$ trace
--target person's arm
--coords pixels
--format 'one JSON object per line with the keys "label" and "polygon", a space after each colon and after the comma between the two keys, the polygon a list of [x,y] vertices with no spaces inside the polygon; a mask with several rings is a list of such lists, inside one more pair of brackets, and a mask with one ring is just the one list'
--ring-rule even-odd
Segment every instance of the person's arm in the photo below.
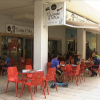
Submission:
{"label": "person's arm", "polygon": [[60,65],[57,65],[57,68],[60,68]]}
{"label": "person's arm", "polygon": [[7,61],[5,61],[4,63],[6,66],[7,62]]}
{"label": "person's arm", "polygon": [[5,66],[7,63],[7,59],[5,59],[4,64]]}
{"label": "person's arm", "polygon": [[59,61],[57,61],[57,68],[60,68],[61,65],[59,65]]}

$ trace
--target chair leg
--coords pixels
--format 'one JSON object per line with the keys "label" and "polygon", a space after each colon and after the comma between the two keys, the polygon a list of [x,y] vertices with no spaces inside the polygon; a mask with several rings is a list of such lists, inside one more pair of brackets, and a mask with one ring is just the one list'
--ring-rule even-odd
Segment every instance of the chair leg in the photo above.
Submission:
{"label": "chair leg", "polygon": [[58,92],[56,81],[56,79],[54,80],[55,82],[56,91]]}
{"label": "chair leg", "polygon": [[6,89],[5,93],[7,93],[9,82],[8,80]]}
{"label": "chair leg", "polygon": [[35,88],[37,93],[37,86]]}
{"label": "chair leg", "polygon": [[84,79],[84,83],[85,81],[85,75],[83,75]]}
{"label": "chair leg", "polygon": [[80,82],[81,84],[81,80],[80,75],[78,75]]}
{"label": "chair leg", "polygon": [[78,83],[76,75],[75,78],[77,87],[78,85]]}
{"label": "chair leg", "polygon": [[43,89],[43,93],[46,100],[46,97],[44,85],[42,87]]}
{"label": "chair leg", "polygon": [[20,94],[20,98],[23,93],[23,90],[25,86],[23,88],[23,83],[22,85]]}
{"label": "chair leg", "polygon": [[46,82],[47,92],[49,96],[49,90],[47,80]]}
{"label": "chair leg", "polygon": [[34,86],[34,93],[35,95],[35,91],[36,91]]}
{"label": "chair leg", "polygon": [[32,89],[31,85],[30,87],[31,93],[31,100],[33,100]]}
{"label": "chair leg", "polygon": [[18,97],[18,92],[17,94],[18,90],[18,83],[15,83],[16,93],[16,97]]}
{"label": "chair leg", "polygon": [[72,81],[73,83],[74,76],[72,76]]}
{"label": "chair leg", "polygon": [[27,86],[29,92],[30,94],[30,88],[31,87]]}
{"label": "chair leg", "polygon": [[100,70],[98,70],[99,78],[100,76]]}

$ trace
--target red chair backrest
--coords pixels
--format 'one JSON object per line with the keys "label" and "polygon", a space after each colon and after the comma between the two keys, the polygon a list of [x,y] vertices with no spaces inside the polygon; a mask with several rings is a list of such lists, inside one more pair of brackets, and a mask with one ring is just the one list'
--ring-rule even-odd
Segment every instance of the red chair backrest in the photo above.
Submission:
{"label": "red chair backrest", "polygon": [[49,69],[46,76],[47,80],[54,80],[56,72],[56,68],[49,68]]}
{"label": "red chair backrest", "polygon": [[74,64],[74,59],[71,59],[71,64]]}
{"label": "red chair backrest", "polygon": [[100,65],[99,63],[99,68],[98,68],[100,71]]}
{"label": "red chair backrest", "polygon": [[20,57],[20,64],[25,64],[25,58],[24,57]]}
{"label": "red chair backrest", "polygon": [[[32,65],[27,65],[26,64],[25,69],[30,70],[32,70]],[[32,74],[27,74],[28,79],[29,78],[32,78]]]}
{"label": "red chair backrest", "polygon": [[64,61],[60,61],[60,64],[65,64],[65,62]]}
{"label": "red chair backrest", "polygon": [[32,63],[32,59],[30,58],[29,57],[26,61],[26,65],[31,65]]}
{"label": "red chair backrest", "polygon": [[[18,76],[18,71],[16,67],[8,67],[8,71],[7,69],[8,75],[8,80],[14,80],[15,82],[15,79],[19,79]],[[15,77],[15,78],[14,79],[14,77]]]}
{"label": "red chair backrest", "polygon": [[11,66],[14,65],[14,59],[12,58],[10,58]]}
{"label": "red chair backrest", "polygon": [[26,65],[25,68],[26,69],[32,70],[32,65]]}
{"label": "red chair backrest", "polygon": [[73,56],[69,56],[69,61],[71,61],[72,57]]}
{"label": "red chair backrest", "polygon": [[36,86],[42,84],[43,83],[44,71],[36,71],[38,72],[34,72],[32,75],[32,79],[35,79],[33,80],[32,80],[31,84]]}
{"label": "red chair backrest", "polygon": [[86,59],[81,59],[82,62],[86,61],[84,60]]}
{"label": "red chair backrest", "polygon": [[76,71],[75,75],[78,75],[80,70],[80,65],[77,65]]}
{"label": "red chair backrest", "polygon": [[47,65],[47,72],[50,67],[51,69],[51,62],[48,62]]}

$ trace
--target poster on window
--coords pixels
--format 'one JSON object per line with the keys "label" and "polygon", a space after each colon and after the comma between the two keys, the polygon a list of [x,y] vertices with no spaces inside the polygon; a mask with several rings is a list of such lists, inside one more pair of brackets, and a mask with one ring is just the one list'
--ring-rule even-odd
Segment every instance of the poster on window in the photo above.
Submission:
{"label": "poster on window", "polygon": [[66,21],[66,3],[65,2],[61,2],[59,3],[55,3],[51,4],[50,2],[50,4],[46,4],[44,5],[45,19],[45,25],[47,26],[60,25],[64,25]]}
{"label": "poster on window", "polygon": [[92,47],[96,47],[96,38],[92,37],[91,40],[91,45]]}

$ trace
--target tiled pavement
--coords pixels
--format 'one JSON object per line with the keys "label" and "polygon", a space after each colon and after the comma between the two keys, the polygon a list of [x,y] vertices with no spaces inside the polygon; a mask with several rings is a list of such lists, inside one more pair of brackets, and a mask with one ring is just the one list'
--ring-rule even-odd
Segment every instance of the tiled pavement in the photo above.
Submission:
{"label": "tiled pavement", "polygon": [[[46,91],[46,93],[47,99],[44,99],[44,95],[43,97],[42,92],[39,88],[38,91],[35,95],[33,93],[33,100],[96,100],[100,100],[100,79],[97,75],[97,77],[88,77],[87,75],[86,80],[86,82],[82,82],[81,85],[79,82],[79,86],[76,86],[75,82],[72,83],[72,82],[67,83],[70,85],[67,88],[63,87],[58,87],[58,92],[56,92],[56,89],[53,89],[49,88],[50,93],[49,96]],[[27,88],[25,88],[24,93],[24,95],[20,98],[15,96],[15,85],[12,83],[9,84],[8,91],[9,92],[5,93],[4,94],[7,82],[7,76],[0,76],[0,100],[31,100],[31,95],[28,93]],[[19,86],[18,93],[19,95],[20,93],[21,83]],[[50,88],[51,83],[52,84],[50,81],[49,86]]]}

